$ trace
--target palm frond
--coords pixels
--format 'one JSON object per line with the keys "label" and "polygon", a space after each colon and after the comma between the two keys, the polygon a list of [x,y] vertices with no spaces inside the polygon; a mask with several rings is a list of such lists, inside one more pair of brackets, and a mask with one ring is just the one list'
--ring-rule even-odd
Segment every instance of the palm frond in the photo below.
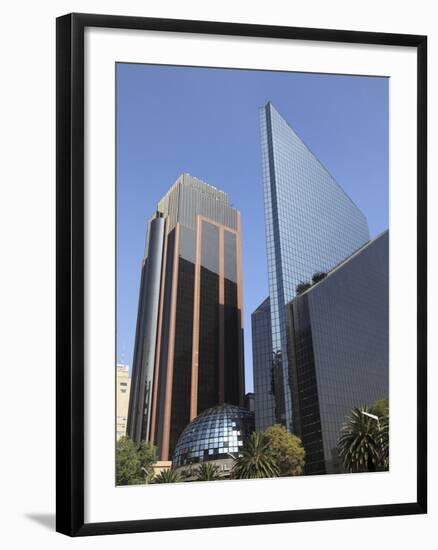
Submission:
{"label": "palm frond", "polygon": [[278,477],[280,473],[279,468],[269,449],[269,439],[260,432],[254,432],[247,441],[242,450],[240,455],[235,461],[232,472],[234,477],[240,479],[263,478]]}
{"label": "palm frond", "polygon": [[387,458],[389,446],[384,442],[389,440],[387,436],[388,431],[386,427],[388,424],[384,418],[375,419],[363,413],[370,413],[367,407],[357,407],[352,410],[350,415],[343,424],[338,442],[338,449],[339,455],[343,462],[344,468],[349,472],[356,472],[373,471],[386,469],[388,462]]}

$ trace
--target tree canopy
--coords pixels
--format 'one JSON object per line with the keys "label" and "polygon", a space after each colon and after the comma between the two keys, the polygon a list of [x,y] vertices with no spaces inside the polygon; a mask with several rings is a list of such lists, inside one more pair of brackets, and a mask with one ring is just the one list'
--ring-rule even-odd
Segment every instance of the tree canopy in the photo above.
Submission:
{"label": "tree canopy", "polygon": [[156,460],[156,448],[151,444],[147,442],[143,442],[138,446],[130,439],[126,437],[122,437],[117,441],[116,450],[116,485],[126,485],[143,484],[149,482],[153,475],[152,465]]}
{"label": "tree canopy", "polygon": [[311,283],[307,282],[300,282],[296,287],[296,294],[299,295],[303,293],[309,289],[312,285]]}
{"label": "tree canopy", "polygon": [[276,424],[266,429],[264,433],[269,442],[269,450],[278,466],[280,472],[280,476],[291,476],[300,475],[303,473],[305,461],[305,451],[302,445],[300,438],[288,431],[286,427],[280,424]]}
{"label": "tree canopy", "polygon": [[327,275],[327,273],[319,271],[318,271],[313,274],[312,279],[313,284],[315,284],[319,282],[324,279]]}
{"label": "tree canopy", "polygon": [[375,402],[374,403],[371,407],[371,412],[379,417],[379,418],[389,416],[389,400],[390,399],[386,398],[385,399],[381,399]]}

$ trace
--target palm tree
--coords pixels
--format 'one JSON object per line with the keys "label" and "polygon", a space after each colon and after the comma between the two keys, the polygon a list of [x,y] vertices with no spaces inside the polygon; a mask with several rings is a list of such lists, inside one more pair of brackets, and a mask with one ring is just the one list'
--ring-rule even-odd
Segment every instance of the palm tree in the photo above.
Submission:
{"label": "palm tree", "polygon": [[389,399],[386,398],[376,401],[372,406],[370,411],[379,417],[379,440],[381,447],[381,469],[385,470],[389,470]]}
{"label": "palm tree", "polygon": [[197,468],[195,473],[196,481],[211,481],[220,479],[218,466],[216,464],[208,463],[201,463],[201,465]]}
{"label": "palm tree", "polygon": [[163,470],[153,479],[153,483],[174,483],[183,481],[183,479],[181,475],[178,471],[171,469],[167,469],[169,470]]}
{"label": "palm tree", "polygon": [[370,412],[367,407],[359,408],[354,408],[341,429],[341,434],[338,441],[338,446],[339,454],[343,462],[345,469],[350,472],[371,472],[382,468],[384,464],[382,449],[382,443],[383,435],[379,421],[368,415]]}
{"label": "palm tree", "polygon": [[389,470],[389,415],[386,415],[380,418],[378,439],[380,446],[381,451],[380,468],[384,470]]}
{"label": "palm tree", "polygon": [[263,433],[257,432],[253,432],[243,447],[241,453],[235,461],[232,472],[234,477],[238,479],[263,478],[278,477],[280,473],[279,468],[269,449],[269,439]]}

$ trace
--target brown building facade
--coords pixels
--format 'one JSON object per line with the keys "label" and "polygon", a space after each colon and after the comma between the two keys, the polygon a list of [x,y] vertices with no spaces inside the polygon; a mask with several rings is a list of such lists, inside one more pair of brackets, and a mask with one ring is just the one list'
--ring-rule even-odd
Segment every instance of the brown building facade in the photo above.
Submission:
{"label": "brown building facade", "polygon": [[244,400],[242,264],[241,257],[240,213],[230,206],[227,194],[187,174],[183,174],[158,204],[156,215],[149,222],[145,258],[143,262],[133,367],[131,395],[127,434],[136,441],[147,440],[157,445],[160,460],[171,460],[173,451],[180,435],[188,423],[204,410],[219,404],[226,403],[242,406]]}

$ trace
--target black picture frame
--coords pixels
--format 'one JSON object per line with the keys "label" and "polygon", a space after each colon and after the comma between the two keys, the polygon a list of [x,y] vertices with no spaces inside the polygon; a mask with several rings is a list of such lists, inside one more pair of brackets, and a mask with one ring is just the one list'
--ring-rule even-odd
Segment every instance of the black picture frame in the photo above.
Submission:
{"label": "black picture frame", "polygon": [[[57,18],[56,59],[56,88],[57,148],[56,153],[57,203],[57,308],[56,435],[57,471],[56,530],[70,536],[78,536],[265,524],[415,514],[422,514],[427,512],[427,418],[426,409],[427,387],[427,304],[427,247],[426,169],[427,163],[427,36],[244,24],[73,13]],[[98,523],[84,523],[84,31],[85,27],[99,27],[252,37],[265,37],[281,39],[415,47],[417,54],[417,205],[418,233],[417,252],[418,302],[417,325],[417,498],[415,502],[396,504],[190,517],[184,517]]]}

